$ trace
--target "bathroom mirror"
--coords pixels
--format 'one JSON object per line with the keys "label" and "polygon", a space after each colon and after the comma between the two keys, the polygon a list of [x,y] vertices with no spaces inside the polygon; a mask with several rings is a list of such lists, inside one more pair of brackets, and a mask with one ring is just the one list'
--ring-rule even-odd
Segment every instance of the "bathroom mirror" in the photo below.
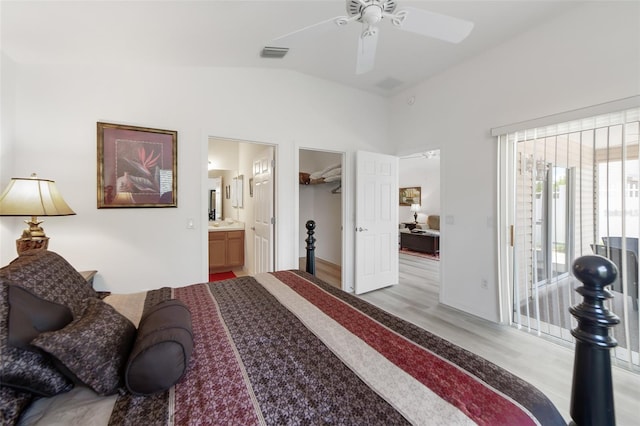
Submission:
{"label": "bathroom mirror", "polygon": [[222,200],[223,196],[222,189],[222,177],[218,177],[216,178],[210,178],[209,192],[208,215],[210,221],[218,220],[222,220]]}

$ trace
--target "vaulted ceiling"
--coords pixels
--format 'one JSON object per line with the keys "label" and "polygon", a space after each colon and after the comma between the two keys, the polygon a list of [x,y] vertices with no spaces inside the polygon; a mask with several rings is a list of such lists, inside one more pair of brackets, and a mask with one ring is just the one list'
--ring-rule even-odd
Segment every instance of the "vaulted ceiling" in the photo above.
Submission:
{"label": "vaulted ceiling", "polygon": [[383,19],[379,26],[380,33],[374,69],[366,74],[355,75],[356,53],[361,25],[356,23],[320,34],[307,34],[282,59],[264,58],[259,55],[264,47],[273,45],[273,39],[306,26],[334,17],[347,14],[344,0],[300,1],[213,1],[209,0],[135,1],[46,1],[2,0],[0,4],[0,47],[15,62],[29,64],[109,64],[184,67],[246,67],[285,68],[385,96],[391,95],[504,42],[579,5],[578,1],[419,1],[397,0],[398,9],[408,6],[461,18],[474,23],[474,28],[468,38],[457,45],[399,30]]}

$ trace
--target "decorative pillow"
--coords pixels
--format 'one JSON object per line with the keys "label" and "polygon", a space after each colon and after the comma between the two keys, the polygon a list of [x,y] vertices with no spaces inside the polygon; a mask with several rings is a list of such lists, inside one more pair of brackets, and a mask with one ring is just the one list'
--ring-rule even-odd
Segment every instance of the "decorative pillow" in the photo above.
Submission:
{"label": "decorative pillow", "polygon": [[427,219],[427,224],[430,230],[431,229],[436,230],[440,230],[440,216],[438,215],[429,215]]}
{"label": "decorative pillow", "polygon": [[50,358],[44,354],[29,351],[8,345],[9,324],[8,317],[9,310],[8,285],[14,285],[27,289],[35,296],[43,300],[63,305],[69,308],[75,318],[82,312],[83,300],[89,297],[96,297],[95,291],[86,283],[81,274],[77,271],[63,258],[56,253],[45,250],[32,250],[23,253],[8,265],[0,269],[0,361],[0,381],[3,385],[30,391],[43,396],[50,396],[70,389],[72,385],[54,366]]}
{"label": "decorative pillow", "polygon": [[12,346],[28,350],[33,349],[28,343],[35,338],[41,333],[47,331],[52,331],[61,329],[73,320],[71,311],[68,307],[52,302],[47,301],[36,296],[28,290],[11,284],[8,288],[9,307],[8,340],[8,344]]}
{"label": "decorative pillow", "polygon": [[33,398],[32,393],[22,392],[8,387],[0,386],[0,424],[5,425],[12,425],[17,424],[19,418],[22,412],[29,404]]}
{"label": "decorative pillow", "polygon": [[177,300],[168,300],[155,305],[144,315],[139,324],[137,337],[127,363],[125,375],[125,383],[130,392],[137,395],[149,395],[167,390],[181,379],[187,371],[189,361],[193,348],[193,342],[190,311],[183,303]]}
{"label": "decorative pillow", "polygon": [[109,305],[97,298],[91,298],[86,300],[87,307],[81,317],[75,320],[61,330],[43,333],[34,339],[31,344],[47,352],[57,359],[74,378],[85,384],[101,395],[107,395],[115,393],[122,384],[121,378],[125,364],[135,337],[136,330],[134,325],[126,318]]}
{"label": "decorative pillow", "polygon": [[9,286],[0,283],[0,382],[2,386],[11,387],[17,390],[29,392],[42,396],[50,396],[70,390],[73,385],[54,365],[50,358],[39,352],[30,351],[8,345],[8,331],[9,307],[8,300]]}
{"label": "decorative pillow", "polygon": [[69,306],[75,319],[84,307],[83,301],[88,298],[97,297],[97,294],[77,270],[72,267],[67,261],[56,253],[45,250],[32,250],[23,253],[8,265],[0,269],[0,282],[18,285],[29,290],[35,295],[45,300]]}

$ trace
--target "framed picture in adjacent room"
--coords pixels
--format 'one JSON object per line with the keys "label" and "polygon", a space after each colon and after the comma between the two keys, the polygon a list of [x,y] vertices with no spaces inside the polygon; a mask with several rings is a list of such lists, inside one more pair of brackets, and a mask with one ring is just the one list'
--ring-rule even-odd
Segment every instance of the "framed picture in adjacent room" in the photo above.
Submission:
{"label": "framed picture in adjacent room", "polygon": [[98,208],[170,207],[177,207],[177,131],[132,126],[97,122],[97,151],[98,157],[97,202]]}
{"label": "framed picture in adjacent room", "polygon": [[421,187],[407,187],[405,188],[399,188],[399,206],[411,206],[411,204],[421,204]]}

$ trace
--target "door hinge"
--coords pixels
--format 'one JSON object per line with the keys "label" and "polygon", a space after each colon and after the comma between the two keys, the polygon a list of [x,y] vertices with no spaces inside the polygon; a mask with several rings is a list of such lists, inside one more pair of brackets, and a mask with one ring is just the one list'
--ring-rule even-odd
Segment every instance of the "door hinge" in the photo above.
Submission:
{"label": "door hinge", "polygon": [[275,225],[275,217],[271,217],[270,221],[272,225]]}
{"label": "door hinge", "polygon": [[271,162],[271,166],[272,170],[275,169],[275,159],[272,159]]}

